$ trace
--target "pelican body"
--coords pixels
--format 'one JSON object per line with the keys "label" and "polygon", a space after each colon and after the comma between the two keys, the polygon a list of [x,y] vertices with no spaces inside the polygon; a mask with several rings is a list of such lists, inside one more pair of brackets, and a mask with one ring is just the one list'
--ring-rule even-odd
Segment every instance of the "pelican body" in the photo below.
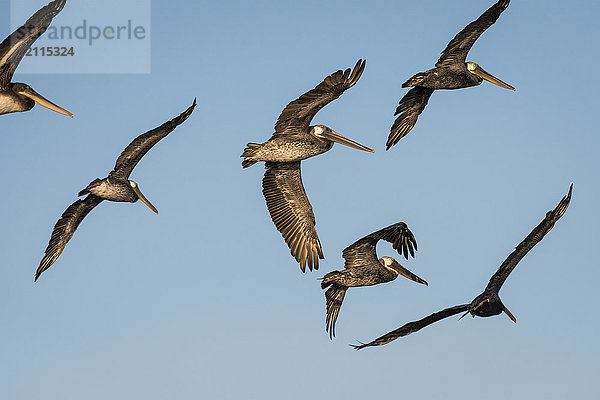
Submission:
{"label": "pelican body", "polygon": [[56,0],[41,8],[22,26],[5,39],[0,45],[0,114],[29,111],[37,104],[73,118],[73,114],[55,104],[38,93],[26,84],[22,83],[11,83],[12,78],[17,67],[31,45],[46,31],[52,20],[65,6],[67,0]]}
{"label": "pelican body", "polygon": [[340,96],[346,90],[355,85],[363,73],[366,61],[358,60],[353,70],[338,71],[325,78],[319,85],[288,104],[279,117],[275,125],[275,132],[270,139],[263,143],[248,143],[242,155],[242,167],[246,168],[258,162],[265,162],[266,171],[263,180],[263,192],[271,218],[290,248],[291,255],[298,261],[303,272],[308,264],[309,269],[318,269],[319,259],[323,259],[323,251],[315,227],[316,222],[312,208],[303,186],[300,169],[300,161],[329,151],[333,147],[334,141],[360,150],[372,152],[374,151],[343,136],[324,125],[309,125],[312,119],[320,109]]}
{"label": "pelican body", "polygon": [[403,88],[417,86],[430,89],[445,89],[449,90],[465,88],[479,85],[483,83],[484,79],[483,69],[473,62],[468,62],[465,64],[451,65],[447,67],[441,67],[432,69],[414,76],[402,85]]}
{"label": "pelican body", "polygon": [[133,181],[113,178],[109,177],[102,179],[97,178],[89,184],[86,188],[79,192],[78,196],[83,196],[90,193],[105,200],[120,202],[129,202],[133,203],[139,200],[141,196],[136,192],[137,184]]}
{"label": "pelican body", "polygon": [[570,203],[572,192],[571,184],[568,194],[562,198],[558,205],[552,210],[547,212],[545,217],[514,250],[506,259],[490,279],[484,291],[475,298],[471,303],[454,306],[432,314],[420,320],[407,323],[401,327],[382,336],[367,344],[353,345],[358,350],[366,347],[384,345],[400,337],[406,336],[440,320],[461,313],[465,313],[460,318],[468,314],[480,317],[490,317],[504,313],[516,324],[516,318],[501,301],[499,294],[500,289],[510,274],[523,257],[538,243],[543,239],[565,212]]}
{"label": "pelican body", "polygon": [[435,68],[416,74],[403,84],[402,88],[413,87],[400,101],[395,113],[396,119],[390,131],[386,145],[386,151],[397,143],[401,138],[407,135],[417,122],[418,117],[424,110],[434,90],[445,89],[457,89],[478,86],[485,80],[508,89],[515,90],[515,88],[492,75],[473,62],[466,62],[466,57],[472,46],[481,34],[488,28],[496,22],[502,12],[508,7],[510,0],[500,0],[486,11],[476,20],[459,32],[442,53]]}
{"label": "pelican body", "polygon": [[86,188],[79,192],[78,196],[85,196],[87,193],[102,199],[117,202],[127,202],[134,203],[140,200],[148,206],[153,211],[158,214],[158,210],[147,200],[138,187],[136,182],[120,177],[116,174],[112,174],[103,179],[98,178],[91,182]]}
{"label": "pelican body", "polygon": [[84,199],[76,201],[67,208],[55,225],[43,258],[36,272],[35,280],[56,261],[82,221],[89,212],[104,200],[135,203],[140,200],[144,203],[154,212],[158,214],[158,211],[141,192],[136,182],[128,179],[134,168],[145,154],[158,142],[165,137],[190,116],[196,105],[196,99],[191,106],[177,117],[166,123],[135,138],[123,151],[115,163],[115,167],[108,177],[102,179],[96,178],[84,189],[79,192],[78,196],[88,195]]}
{"label": "pelican body", "polygon": [[380,239],[390,242],[397,251],[407,259],[409,255],[414,257],[414,253],[417,249],[417,243],[412,233],[404,222],[400,222],[363,237],[345,249],[342,254],[345,261],[345,269],[341,271],[334,271],[325,275],[321,284],[322,289],[327,289],[325,294],[327,311],[326,320],[326,329],[329,333],[331,340],[335,335],[335,325],[346,291],[350,287],[372,286],[393,281],[400,275],[419,283],[427,285],[427,282],[417,276],[401,265],[394,258],[385,256],[377,260],[376,245]]}
{"label": "pelican body", "polygon": [[353,265],[348,269],[341,271],[334,271],[325,275],[321,285],[323,289],[334,284],[347,287],[357,287],[370,286],[393,281],[401,274],[409,278],[404,267],[397,262],[394,258],[385,256],[377,260],[377,263],[366,263],[357,265]]}
{"label": "pelican body", "polygon": [[[326,126],[320,125],[310,127],[308,135],[300,135],[289,137],[276,136],[261,145],[255,145],[250,156],[244,161],[247,165],[249,161],[254,162],[258,161],[271,162],[293,162],[300,161],[327,152],[333,147],[334,141],[326,137],[332,135],[332,130]],[[248,144],[248,146],[253,146],[253,144]]]}

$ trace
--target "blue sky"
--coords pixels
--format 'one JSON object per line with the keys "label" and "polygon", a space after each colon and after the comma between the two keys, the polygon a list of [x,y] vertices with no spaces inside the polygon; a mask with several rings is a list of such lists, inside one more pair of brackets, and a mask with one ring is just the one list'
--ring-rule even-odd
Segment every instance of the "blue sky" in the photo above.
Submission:
{"label": "blue sky", "polygon": [[[475,44],[468,58],[518,89],[514,92],[486,83],[477,88],[435,92],[413,131],[386,153],[385,143],[399,99],[407,92],[400,85],[415,73],[431,68],[452,37],[491,5],[491,1],[184,1],[151,4],[151,74],[16,74],[14,80],[24,82],[75,114],[74,120],[41,108],[0,117],[0,180],[3,184],[0,283],[0,353],[0,397],[9,399],[204,398],[234,399],[381,398],[400,395],[423,399],[590,398],[597,390],[598,355],[597,284],[600,278],[596,253],[599,219],[597,88],[593,67],[600,62],[597,50],[599,3],[590,1],[514,2]],[[239,157],[246,143],[267,141],[282,108],[332,72],[353,66],[360,57],[368,59],[365,71],[358,84],[324,109],[313,119],[377,151],[372,154],[337,145],[328,153],[302,162],[304,185],[314,209],[325,256],[319,271],[303,275],[269,217],[261,191],[262,164],[242,170]],[[102,203],[85,219],[57,262],[34,284],[33,277],[58,217],[93,178],[107,176],[119,154],[134,137],[181,113],[197,96],[198,104],[192,117],[145,155],[131,176],[161,213],[157,216],[142,204]],[[317,278],[343,266],[342,250],[358,238],[400,220],[408,224],[420,245],[415,259],[401,261],[388,243],[378,245],[379,256],[395,256],[402,264],[429,282],[428,288],[403,279],[375,287],[349,289],[337,325],[337,338],[331,342],[325,331],[325,299]],[[524,258],[502,288],[500,296],[519,321],[514,325],[507,317],[448,319],[387,345],[355,352],[347,344],[373,339],[408,322],[453,305],[472,301],[508,254],[567,192],[574,183],[572,204],[553,230]],[[9,1],[1,3],[0,37],[9,35]],[[77,17],[71,0],[55,21]]]}

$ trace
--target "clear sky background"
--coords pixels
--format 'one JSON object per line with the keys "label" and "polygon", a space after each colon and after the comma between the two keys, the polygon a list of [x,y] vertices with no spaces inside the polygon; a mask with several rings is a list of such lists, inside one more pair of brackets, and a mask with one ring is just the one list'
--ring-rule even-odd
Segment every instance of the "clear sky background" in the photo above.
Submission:
{"label": "clear sky background", "polygon": [[[0,116],[1,231],[0,236],[0,397],[4,399],[315,399],[414,398],[424,399],[591,398],[598,394],[598,304],[599,149],[597,79],[600,4],[595,1],[513,1],[496,23],[475,44],[468,58],[518,89],[515,93],[486,82],[477,88],[435,92],[413,131],[386,153],[385,143],[399,99],[407,92],[400,85],[413,74],[433,67],[440,53],[456,33],[492,5],[493,1],[183,1],[151,2],[151,74],[18,74],[14,76],[76,114],[73,120],[37,106],[30,112]],[[374,155],[338,145],[329,152],[301,163],[304,183],[315,213],[325,256],[318,271],[303,274],[271,221],[261,191],[262,163],[242,171],[240,155],[247,142],[267,141],[281,109],[334,71],[352,67],[360,57],[368,60],[361,80],[313,119],[377,151]],[[85,219],[57,262],[35,284],[33,278],[57,219],[92,179],[106,176],[120,153],[134,137],[176,116],[195,99],[199,101],[193,116],[145,155],[131,176],[161,213],[157,216],[141,203],[102,203]],[[395,256],[402,264],[429,282],[428,288],[402,278],[381,286],[349,289],[337,324],[337,338],[331,342],[325,331],[325,299],[317,278],[343,266],[342,250],[362,236],[399,221],[407,222],[419,244],[416,258],[405,262],[386,242],[378,246],[379,256]],[[572,205],[550,233],[522,260],[499,293],[518,321],[515,325],[505,315],[489,318],[450,318],[382,347],[354,351],[347,344],[371,340],[406,323],[450,306],[472,301],[505,258],[574,183]],[[0,37],[9,35],[9,1],[2,0]],[[73,17],[70,1],[55,22]]]}

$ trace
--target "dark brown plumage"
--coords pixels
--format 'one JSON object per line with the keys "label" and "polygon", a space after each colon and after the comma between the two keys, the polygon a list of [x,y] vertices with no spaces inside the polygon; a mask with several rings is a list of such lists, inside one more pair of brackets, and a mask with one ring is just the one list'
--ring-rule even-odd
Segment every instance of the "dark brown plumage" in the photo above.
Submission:
{"label": "dark brown plumage", "polygon": [[26,111],[31,109],[37,103],[60,113],[71,116],[72,114],[44,98],[24,83],[11,83],[14,72],[30,47],[47,29],[53,19],[65,6],[67,0],[56,0],[41,8],[20,27],[3,41],[0,45],[0,114]]}
{"label": "dark brown plumage", "polygon": [[274,223],[288,245],[292,256],[300,263],[300,268],[304,272],[307,265],[310,270],[319,268],[319,259],[323,259],[323,251],[315,228],[316,220],[302,183],[300,161],[331,150],[335,141],[360,150],[373,152],[372,150],[344,137],[331,129],[323,125],[310,126],[311,121],[318,111],[357,83],[363,73],[366,61],[358,60],[353,70],[338,71],[325,78],[317,87],[305,93],[287,105],[280,115],[275,125],[275,132],[269,140],[261,144],[249,142],[242,155],[242,166],[246,168],[260,161],[264,161],[266,170],[263,181],[263,191],[269,212]]}
{"label": "dark brown plumage", "polygon": [[292,254],[300,264],[303,272],[305,263],[311,268],[318,269],[319,264],[318,260],[324,258],[321,245],[315,227],[316,222],[312,208],[303,186],[300,170],[300,161],[290,163],[277,163],[269,162],[265,164],[266,169],[263,181],[263,193],[269,213],[276,227],[280,231]]}
{"label": "dark brown plumage", "polygon": [[475,63],[466,61],[467,54],[475,42],[484,31],[494,24],[502,12],[508,7],[510,0],[500,0],[486,11],[475,21],[471,23],[455,36],[442,53],[436,64],[436,68],[416,74],[401,86],[404,87],[413,87],[400,101],[395,113],[396,119],[390,131],[386,144],[386,151],[410,132],[416,123],[419,115],[423,112],[434,90],[443,89],[457,89],[480,85],[485,79],[500,86],[514,90],[513,87],[501,81],[485,71]]}
{"label": "dark brown plumage", "polygon": [[55,225],[48,245],[45,251],[45,254],[36,272],[35,280],[56,261],[75,232],[80,223],[88,214],[91,210],[104,200],[90,193],[85,199],[76,201],[67,208]]}
{"label": "dark brown plumage", "polygon": [[417,243],[412,233],[404,222],[399,222],[363,237],[345,249],[342,255],[345,260],[345,269],[341,271],[334,271],[325,275],[321,285],[322,289],[330,288],[326,291],[326,329],[329,333],[331,338],[335,337],[335,325],[346,291],[350,287],[370,286],[395,280],[400,275],[427,286],[427,282],[423,280],[402,266],[391,257],[384,257],[377,259],[376,246],[379,240],[384,240],[392,243],[393,248],[407,259],[409,255],[414,257],[414,253],[417,249]]}
{"label": "dark brown plumage", "polygon": [[141,200],[157,213],[158,212],[141,193],[136,183],[128,179],[133,169],[145,154],[158,142],[165,137],[190,116],[196,106],[196,99],[193,104],[185,111],[177,117],[152,130],[145,133],[134,139],[119,156],[113,169],[107,178],[94,180],[86,188],[79,192],[79,196],[88,195],[85,199],[76,201],[67,208],[55,225],[48,245],[35,275],[35,280],[56,261],[75,232],[82,220],[87,216],[90,211],[104,200],[120,202],[134,202]]}
{"label": "dark brown plumage", "polygon": [[504,261],[490,280],[484,291],[470,303],[456,306],[434,313],[420,320],[411,322],[368,343],[352,346],[359,350],[365,347],[383,345],[401,337],[417,331],[431,324],[440,320],[462,312],[469,313],[473,316],[486,317],[497,315],[504,312],[516,323],[516,319],[504,305],[499,296],[499,291],[507,278],[522,258],[549,232],[564,213],[569,205],[571,199],[572,189],[571,185],[567,196],[563,197],[555,209],[547,212],[545,217]]}

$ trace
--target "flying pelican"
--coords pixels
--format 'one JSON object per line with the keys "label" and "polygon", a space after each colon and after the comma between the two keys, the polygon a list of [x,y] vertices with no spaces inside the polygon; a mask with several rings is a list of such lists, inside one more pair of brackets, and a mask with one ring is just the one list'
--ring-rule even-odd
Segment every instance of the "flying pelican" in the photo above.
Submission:
{"label": "flying pelican", "polygon": [[399,222],[363,237],[345,249],[342,254],[345,261],[345,270],[331,272],[325,275],[321,284],[322,289],[330,288],[325,292],[327,309],[326,327],[331,339],[335,336],[335,325],[346,291],[350,287],[370,286],[395,280],[400,275],[419,283],[427,285],[427,282],[412,273],[401,265],[394,259],[390,257],[377,258],[376,245],[380,239],[390,242],[397,251],[407,259],[409,253],[414,258],[414,252],[417,248],[417,243],[412,233],[404,222]]}
{"label": "flying pelican", "polygon": [[409,133],[416,123],[418,117],[424,110],[433,91],[437,89],[457,89],[480,85],[484,79],[507,89],[516,90],[515,88],[488,73],[477,64],[473,62],[466,62],[467,54],[478,37],[488,28],[495,23],[502,12],[508,7],[510,0],[500,0],[486,11],[475,21],[466,26],[462,31],[457,34],[442,53],[436,64],[436,68],[415,75],[403,84],[402,87],[414,87],[401,99],[394,115],[398,115],[392,127],[386,143],[386,151],[397,143],[400,139]]}
{"label": "flying pelican", "polygon": [[93,180],[87,187],[79,192],[78,196],[88,195],[82,200],[78,200],[69,206],[55,225],[43,258],[36,272],[35,280],[56,261],[82,221],[90,211],[104,200],[135,203],[138,199],[143,202],[153,211],[158,214],[158,210],[146,199],[135,182],[128,179],[132,171],[144,155],[157,143],[171,132],[191,115],[196,104],[196,99],[193,104],[185,111],[177,117],[166,123],[137,137],[126,147],[117,160],[114,168],[106,178]]}
{"label": "flying pelican", "polygon": [[261,144],[248,143],[242,155],[244,159],[242,163],[243,169],[264,160],[266,170],[263,180],[263,193],[273,222],[290,248],[291,254],[300,264],[303,273],[307,264],[310,270],[319,268],[318,259],[323,257],[322,248],[315,227],[315,217],[302,183],[300,165],[301,160],[329,151],[335,142],[361,150],[372,152],[374,151],[351,140],[323,125],[310,126],[311,121],[317,112],[330,102],[338,98],[343,92],[356,84],[363,72],[366,61],[358,60],[353,70],[339,70],[327,77],[315,88],[309,91],[287,105],[280,115],[275,125],[275,132],[269,140]]}
{"label": "flying pelican", "polygon": [[571,183],[568,195],[563,197],[555,209],[547,212],[545,217],[506,259],[491,278],[484,291],[470,303],[451,307],[432,314],[420,320],[407,323],[401,327],[382,336],[367,344],[353,345],[358,350],[370,346],[377,346],[386,344],[398,338],[417,331],[435,322],[459,313],[464,312],[463,316],[470,313],[472,316],[487,317],[498,315],[504,312],[515,323],[517,318],[504,306],[499,296],[499,291],[507,278],[522,258],[550,231],[566,210],[571,199],[572,189]]}
{"label": "flying pelican", "polygon": [[28,111],[33,108],[36,103],[59,113],[73,118],[73,114],[48,100],[24,83],[11,83],[12,77],[17,67],[29,48],[46,30],[55,16],[64,8],[66,0],[56,0],[43,7],[27,20],[25,24],[15,31],[0,44],[0,114]]}

